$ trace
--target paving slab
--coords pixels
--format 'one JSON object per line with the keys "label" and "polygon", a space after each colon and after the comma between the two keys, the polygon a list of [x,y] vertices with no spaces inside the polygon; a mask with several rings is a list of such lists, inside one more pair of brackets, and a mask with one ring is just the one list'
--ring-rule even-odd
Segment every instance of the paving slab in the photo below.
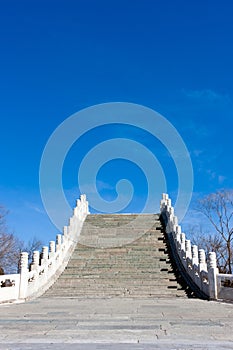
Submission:
{"label": "paving slab", "polygon": [[165,299],[161,298],[154,299],[94,298],[90,299],[80,298],[40,298],[26,303],[16,304],[0,305],[0,349],[18,350],[23,349],[52,349],[57,350],[62,349],[66,350],[73,349],[114,349],[121,350],[158,349],[188,350],[197,349],[233,349],[233,304],[223,303],[196,299],[180,298]]}

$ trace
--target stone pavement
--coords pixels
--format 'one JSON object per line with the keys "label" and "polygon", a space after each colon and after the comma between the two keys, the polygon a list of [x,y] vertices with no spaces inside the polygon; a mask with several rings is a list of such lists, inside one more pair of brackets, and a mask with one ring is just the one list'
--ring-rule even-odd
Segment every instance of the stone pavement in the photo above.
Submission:
{"label": "stone pavement", "polygon": [[74,350],[94,350],[108,349],[113,350],[171,349],[175,350],[210,349],[233,349],[233,304],[203,301],[198,299],[178,298],[146,298],[142,299],[134,298],[97,298],[53,298],[40,298],[26,303],[16,304],[0,305],[0,349],[48,350]]}

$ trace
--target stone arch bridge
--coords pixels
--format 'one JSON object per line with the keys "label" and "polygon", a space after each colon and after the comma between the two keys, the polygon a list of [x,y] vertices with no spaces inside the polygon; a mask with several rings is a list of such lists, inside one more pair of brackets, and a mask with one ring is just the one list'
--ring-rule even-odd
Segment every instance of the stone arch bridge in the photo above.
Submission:
{"label": "stone arch bridge", "polygon": [[194,349],[189,344],[194,344],[195,349],[233,348],[233,275],[220,274],[216,265],[216,255],[212,251],[206,259],[204,250],[192,244],[182,231],[168,195],[163,193],[159,214],[90,215],[85,195],[80,196],[68,226],[64,227],[63,234],[58,234],[55,241],[49,242],[49,247],[43,247],[42,252],[34,251],[32,262],[29,267],[27,253],[21,253],[20,273],[0,276],[0,317],[0,348],[25,349],[48,349],[52,348],[61,349],[132,349],[157,349]]}

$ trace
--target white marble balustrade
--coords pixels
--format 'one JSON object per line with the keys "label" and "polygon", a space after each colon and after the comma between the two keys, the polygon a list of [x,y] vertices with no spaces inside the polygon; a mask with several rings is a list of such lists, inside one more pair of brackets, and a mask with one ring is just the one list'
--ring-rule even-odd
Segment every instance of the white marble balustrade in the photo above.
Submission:
{"label": "white marble balustrade", "polygon": [[190,240],[186,239],[185,233],[182,232],[181,227],[178,223],[178,219],[174,213],[174,208],[172,207],[171,200],[167,194],[163,194],[160,206],[161,215],[165,224],[165,227],[173,254],[177,258],[178,258],[183,267],[185,272],[195,284],[208,298],[216,300],[218,299],[229,300],[233,300],[233,275],[225,274],[219,274],[216,262],[216,253],[211,251],[208,255],[208,260],[207,262],[204,249],[200,249],[195,245],[191,245]]}
{"label": "white marble balustrade", "polygon": [[56,237],[56,241],[49,241],[49,247],[45,246],[42,248],[42,252],[36,251],[33,252],[32,263],[28,266],[28,253],[24,252],[21,253],[20,268],[20,273],[14,274],[0,275],[0,302],[9,302],[29,299],[40,295],[53,284],[65,267],[74,249],[84,221],[89,212],[87,199],[85,195],[81,195],[73,212],[73,216],[69,219],[69,225],[64,227],[63,234],[58,234]]}

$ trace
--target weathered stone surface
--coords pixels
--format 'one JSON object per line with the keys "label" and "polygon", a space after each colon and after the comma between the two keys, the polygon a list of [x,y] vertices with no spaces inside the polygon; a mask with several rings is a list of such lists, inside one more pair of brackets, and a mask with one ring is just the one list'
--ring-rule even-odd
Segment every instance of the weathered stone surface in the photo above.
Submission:
{"label": "weathered stone surface", "polygon": [[[120,297],[186,297],[185,291],[181,287],[175,278],[168,254],[167,249],[158,215],[154,214],[150,215],[118,215],[89,215],[84,223],[80,238],[75,250],[65,270],[55,284],[45,293],[45,297],[51,296],[84,297],[112,297],[116,296]],[[121,244],[126,240],[127,244],[119,246],[116,244],[120,238]],[[102,243],[105,248],[100,248]]]}
{"label": "weathered stone surface", "polygon": [[126,349],[178,349],[182,350],[211,349],[233,349],[233,305],[224,303],[203,301],[198,299],[178,298],[165,299],[161,298],[148,299],[132,298],[93,298],[89,299],[81,298],[51,298],[41,298],[21,304],[5,305],[0,305],[0,349],[86,349]]}
{"label": "weathered stone surface", "polygon": [[[106,235],[106,231],[101,230],[106,226],[99,216],[98,218],[100,225],[98,229],[94,226],[96,243],[99,238],[108,246],[102,249],[98,245],[89,247],[79,242],[65,271],[43,297],[25,303],[17,304],[0,305],[0,349],[17,350],[106,350],[150,350],[154,349],[179,350],[233,349],[233,304],[206,301],[197,299],[189,299],[176,280],[168,254],[160,224],[157,216],[143,217],[151,221],[154,220],[154,226],[147,232],[143,232],[143,220],[141,221],[142,235],[123,246],[108,247],[110,243],[116,243],[116,227],[121,227],[121,236],[124,232],[119,219],[115,215],[113,225],[114,231],[111,231],[111,219],[105,217],[110,236]],[[134,221],[125,215],[123,220],[131,225],[129,230],[124,228],[127,239],[133,236]],[[84,230],[81,235],[92,237],[91,230]]]}

